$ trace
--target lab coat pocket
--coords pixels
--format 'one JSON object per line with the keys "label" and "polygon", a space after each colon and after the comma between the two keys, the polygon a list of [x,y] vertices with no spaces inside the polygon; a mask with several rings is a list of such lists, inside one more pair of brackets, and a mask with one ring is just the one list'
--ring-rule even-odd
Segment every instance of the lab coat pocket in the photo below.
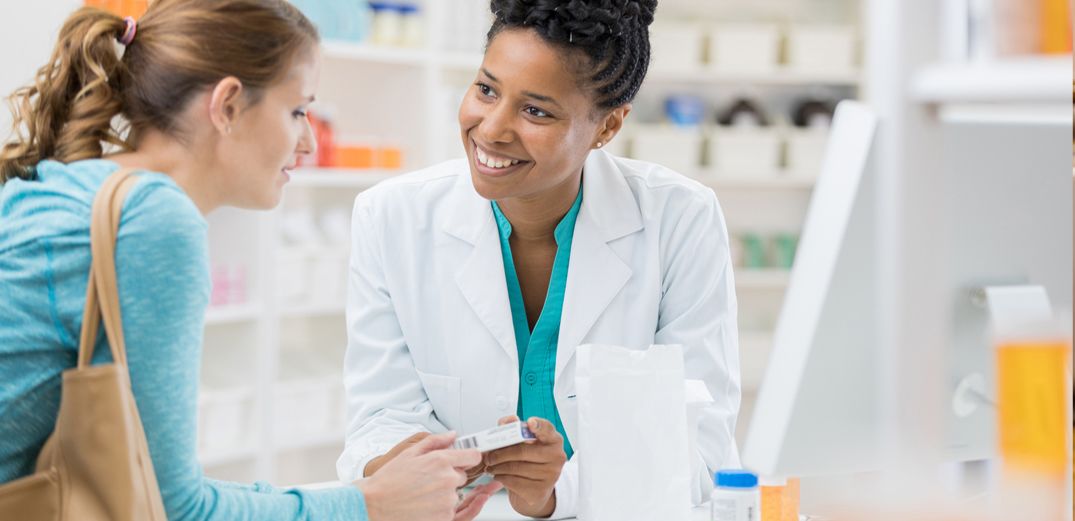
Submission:
{"label": "lab coat pocket", "polygon": [[441,424],[450,430],[458,430],[461,426],[461,379],[457,377],[426,373],[416,369],[417,373],[428,398],[433,407],[435,416]]}
{"label": "lab coat pocket", "polygon": [[577,444],[578,410],[578,404],[576,396],[573,394],[566,397],[566,399],[557,401],[558,412],[568,438],[573,446]]}

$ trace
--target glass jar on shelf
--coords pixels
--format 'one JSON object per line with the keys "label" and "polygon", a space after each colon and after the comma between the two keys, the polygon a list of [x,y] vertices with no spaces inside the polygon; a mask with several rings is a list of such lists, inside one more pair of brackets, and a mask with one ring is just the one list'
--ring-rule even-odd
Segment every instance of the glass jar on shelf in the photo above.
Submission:
{"label": "glass jar on shelf", "polygon": [[397,46],[401,44],[403,27],[403,15],[399,5],[388,2],[369,2],[370,10],[372,14],[372,31],[371,40],[374,45],[387,46]]}

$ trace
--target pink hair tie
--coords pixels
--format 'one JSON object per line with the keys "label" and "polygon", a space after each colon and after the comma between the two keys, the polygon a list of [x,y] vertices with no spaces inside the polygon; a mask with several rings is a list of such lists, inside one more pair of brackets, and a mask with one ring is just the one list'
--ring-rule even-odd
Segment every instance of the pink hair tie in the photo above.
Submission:
{"label": "pink hair tie", "polygon": [[122,45],[127,46],[131,44],[137,32],[137,22],[131,17],[129,16],[124,18],[125,24],[126,24],[125,29],[122,35],[119,39],[119,41]]}

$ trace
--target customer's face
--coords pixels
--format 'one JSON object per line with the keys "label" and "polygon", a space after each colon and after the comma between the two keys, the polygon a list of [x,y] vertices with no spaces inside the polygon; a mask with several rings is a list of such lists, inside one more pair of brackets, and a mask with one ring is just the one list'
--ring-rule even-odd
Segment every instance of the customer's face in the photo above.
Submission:
{"label": "customer's face", "polygon": [[227,205],[255,209],[273,208],[280,201],[282,189],[301,155],[311,154],[316,151],[316,144],[306,113],[317,89],[321,57],[315,49],[297,55],[280,81],[265,89],[255,104],[243,106],[235,120],[232,131],[217,144],[217,156],[224,165],[220,189]]}
{"label": "customer's face", "polygon": [[490,42],[477,78],[462,102],[459,112],[461,135],[469,162],[474,186],[480,195],[489,200],[534,196],[561,184],[576,179],[589,152],[598,140],[604,127],[602,118],[596,117],[593,101],[578,81],[563,53],[546,43],[532,30],[510,29],[501,32]]}

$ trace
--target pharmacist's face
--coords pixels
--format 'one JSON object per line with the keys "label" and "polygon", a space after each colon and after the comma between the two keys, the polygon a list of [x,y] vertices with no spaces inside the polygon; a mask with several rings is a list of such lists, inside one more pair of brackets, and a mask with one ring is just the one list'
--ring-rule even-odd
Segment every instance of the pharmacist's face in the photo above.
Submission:
{"label": "pharmacist's face", "polygon": [[280,200],[283,187],[290,177],[290,170],[296,166],[300,155],[311,154],[316,151],[315,140],[306,114],[308,105],[313,101],[319,78],[320,52],[312,51],[297,55],[289,70],[276,84],[266,88],[257,102],[247,106],[240,111],[230,134],[225,139],[230,145],[222,159],[230,164],[226,171],[226,204],[243,208],[266,209],[276,206]]}
{"label": "pharmacist's face", "polygon": [[548,45],[532,30],[509,29],[498,34],[489,44],[476,80],[467,93],[458,113],[463,144],[466,151],[475,188],[482,197],[492,200],[533,196],[576,178],[597,138],[599,125],[590,96],[584,91],[561,52]]}

